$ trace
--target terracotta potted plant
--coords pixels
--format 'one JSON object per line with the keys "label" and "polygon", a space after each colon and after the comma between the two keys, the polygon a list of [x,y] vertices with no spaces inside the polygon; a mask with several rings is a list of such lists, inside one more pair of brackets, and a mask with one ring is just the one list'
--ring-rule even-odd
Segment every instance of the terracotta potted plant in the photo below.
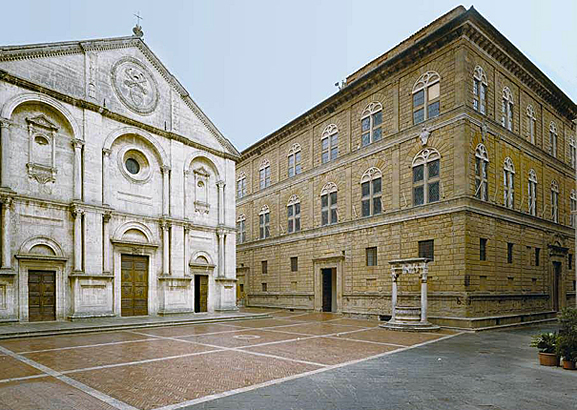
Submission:
{"label": "terracotta potted plant", "polygon": [[558,318],[560,324],[560,328],[556,350],[557,354],[563,358],[563,368],[569,370],[575,370],[575,362],[577,358],[577,309],[572,309],[568,308],[561,311]]}
{"label": "terracotta potted plant", "polygon": [[558,337],[556,333],[545,332],[538,335],[533,336],[531,344],[531,347],[536,347],[539,351],[539,359],[540,365],[547,366],[557,366],[559,362],[558,357],[556,351],[557,339]]}

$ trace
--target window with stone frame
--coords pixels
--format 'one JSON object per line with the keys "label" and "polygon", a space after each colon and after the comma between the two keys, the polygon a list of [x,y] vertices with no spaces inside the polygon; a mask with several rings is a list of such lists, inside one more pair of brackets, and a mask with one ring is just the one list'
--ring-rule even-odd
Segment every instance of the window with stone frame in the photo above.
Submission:
{"label": "window with stone frame", "polygon": [[242,214],[237,218],[237,222],[236,227],[237,229],[237,243],[241,244],[245,242],[246,242],[246,218],[244,214]]}
{"label": "window with stone frame", "polygon": [[434,261],[434,240],[424,240],[418,242],[419,256],[421,258],[427,258],[432,261]]}
{"label": "window with stone frame", "polygon": [[289,152],[288,157],[288,178],[292,177],[301,173],[301,146],[298,144],[293,144]]}
{"label": "window with stone frame", "polygon": [[369,247],[367,248],[366,249],[366,266],[376,266],[378,265],[377,254],[377,247]]}
{"label": "window with stone frame", "polygon": [[259,214],[259,239],[264,239],[270,237],[270,211],[267,205],[264,205]]}
{"label": "window with stone frame", "polygon": [[419,77],[412,89],[413,123],[415,125],[425,121],[428,119],[439,116],[440,112],[440,77],[438,73],[433,71],[428,71]]}
{"label": "window with stone frame", "polygon": [[322,151],[321,155],[321,159],[323,164],[327,162],[335,160],[338,156],[339,151],[338,142],[338,129],[336,125],[330,123],[324,130],[322,134],[321,141]]}
{"label": "window with stone frame", "polygon": [[577,227],[576,221],[577,223],[577,193],[575,189],[571,189],[570,200],[570,209],[571,211],[570,224],[573,228]]}
{"label": "window with stone frame", "polygon": [[268,290],[267,283],[262,282],[264,283],[261,284],[262,290],[263,292],[267,292]]}
{"label": "window with stone frame", "polygon": [[514,182],[515,170],[514,165],[510,157],[507,157],[504,162],[503,173],[504,195],[503,205],[513,210],[514,206]]}
{"label": "window with stone frame", "polygon": [[540,266],[540,248],[535,248],[535,266]]}
{"label": "window with stone frame", "polygon": [[577,160],[577,146],[574,138],[570,137],[569,140],[569,149],[570,161],[571,167],[576,168]]}
{"label": "window with stone frame", "polygon": [[533,168],[529,171],[528,186],[528,210],[530,215],[536,216],[537,200],[537,178],[536,173]]}
{"label": "window with stone frame", "polygon": [[290,258],[291,272],[298,272],[298,257],[292,257]]}
{"label": "window with stone frame", "polygon": [[301,228],[300,220],[301,216],[301,212],[300,207],[301,207],[300,200],[296,195],[292,195],[289,200],[287,205],[288,233],[300,232]]}
{"label": "window with stone frame", "polygon": [[242,198],[247,195],[245,194],[247,193],[246,188],[246,175],[242,172],[237,180],[237,198]]}
{"label": "window with stone frame", "polygon": [[512,262],[513,264],[513,254],[514,244],[512,243],[507,243],[507,263],[511,264]]}
{"label": "window with stone frame", "polygon": [[480,260],[482,261],[486,261],[487,259],[487,239],[485,238],[480,238]]}
{"label": "window with stone frame", "polygon": [[536,121],[535,111],[534,110],[532,106],[533,105],[528,105],[527,108],[527,125],[529,141],[533,144],[535,144]]}
{"label": "window with stone frame", "polygon": [[364,173],[361,179],[361,213],[363,217],[381,214],[382,210],[382,204],[381,200],[382,196],[382,174],[381,170],[373,166]]}
{"label": "window with stone frame", "polygon": [[501,125],[511,131],[513,130],[513,105],[514,107],[513,95],[508,87],[504,87],[502,94],[501,119]]}
{"label": "window with stone frame", "polygon": [[413,201],[414,206],[440,201],[440,155],[437,150],[430,148],[426,148],[418,153],[414,158],[412,163]]}
{"label": "window with stone frame", "polygon": [[559,189],[558,185],[556,181],[552,181],[551,186],[551,217],[553,222],[558,223],[559,221]]}
{"label": "window with stone frame", "polygon": [[261,164],[260,168],[259,169],[259,173],[260,189],[263,189],[271,185],[271,168],[270,163],[266,158]]}
{"label": "window with stone frame", "polygon": [[338,222],[338,208],[337,199],[338,201],[337,192],[337,188],[336,184],[330,182],[325,185],[321,191],[321,225],[323,226],[336,223]]}
{"label": "window with stone frame", "polygon": [[556,158],[557,157],[557,153],[558,137],[556,124],[553,122],[551,122],[549,128],[549,152],[552,156]]}
{"label": "window with stone frame", "polygon": [[488,183],[487,172],[489,160],[488,155],[486,148],[483,144],[478,144],[475,151],[475,197],[484,201],[488,201]]}
{"label": "window with stone frame", "polygon": [[382,104],[378,102],[371,102],[361,114],[361,142],[363,147],[382,139]]}
{"label": "window with stone frame", "polygon": [[473,108],[482,114],[486,114],[486,109],[487,89],[488,85],[487,78],[482,68],[478,64],[475,68],[473,78]]}
{"label": "window with stone frame", "polygon": [[268,261],[266,260],[262,260],[261,263],[261,274],[267,274],[268,272]]}

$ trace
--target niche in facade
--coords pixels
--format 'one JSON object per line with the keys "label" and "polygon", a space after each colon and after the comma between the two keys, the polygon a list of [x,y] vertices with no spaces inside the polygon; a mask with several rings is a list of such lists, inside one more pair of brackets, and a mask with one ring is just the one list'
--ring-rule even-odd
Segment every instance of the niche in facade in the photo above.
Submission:
{"label": "niche in facade", "polygon": [[29,147],[27,169],[29,177],[36,179],[39,183],[44,184],[55,181],[57,172],[55,164],[55,151],[56,147],[55,136],[59,128],[45,116],[41,114],[37,116],[26,118],[28,129]]}
{"label": "niche in facade", "polygon": [[195,211],[202,214],[208,214],[210,210],[209,197],[209,185],[210,175],[204,167],[199,168],[194,170],[195,202],[194,200]]}

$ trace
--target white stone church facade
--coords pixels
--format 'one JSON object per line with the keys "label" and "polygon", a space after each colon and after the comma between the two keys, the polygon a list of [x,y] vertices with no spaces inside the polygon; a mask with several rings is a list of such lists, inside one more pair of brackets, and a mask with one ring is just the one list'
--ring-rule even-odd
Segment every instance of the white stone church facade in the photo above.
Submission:
{"label": "white stone church facade", "polygon": [[160,315],[185,312],[232,310],[236,309],[235,262],[235,166],[239,153],[195,104],[188,93],[137,35],[110,39],[0,47],[0,108],[1,140],[0,197],[1,207],[0,322],[62,320],[113,316]]}

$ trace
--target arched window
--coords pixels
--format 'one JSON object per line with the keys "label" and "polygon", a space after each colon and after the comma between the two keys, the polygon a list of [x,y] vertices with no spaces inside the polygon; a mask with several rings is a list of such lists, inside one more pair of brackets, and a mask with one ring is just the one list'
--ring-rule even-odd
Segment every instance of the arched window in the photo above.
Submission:
{"label": "arched window", "polygon": [[574,188],[571,190],[570,199],[571,219],[570,219],[572,227],[576,227],[577,215],[577,193]]}
{"label": "arched window", "polygon": [[514,209],[514,180],[515,170],[514,165],[511,158],[507,157],[504,162],[503,174],[504,190],[504,205],[509,208]]}
{"label": "arched window", "polygon": [[330,182],[325,185],[321,191],[321,225],[324,226],[329,224],[338,223],[337,195],[337,188],[336,184]]}
{"label": "arched window", "polygon": [[430,148],[426,148],[418,153],[413,160],[412,164],[413,176],[413,206],[440,201],[440,155],[437,150]]}
{"label": "arched window", "polygon": [[529,171],[528,186],[528,206],[529,214],[536,217],[536,206],[537,198],[536,194],[537,190],[537,178],[536,173],[533,168]]}
{"label": "arched window", "polygon": [[336,125],[330,123],[324,130],[322,134],[321,140],[322,146],[322,164],[334,160],[338,157],[338,129]]}
{"label": "arched window", "polygon": [[288,233],[299,232],[301,228],[300,223],[300,200],[297,195],[292,195],[289,200],[287,206],[288,229]]}
{"label": "arched window", "polygon": [[292,177],[296,175],[301,173],[301,147],[298,143],[294,143],[291,148],[288,155],[288,177]]}
{"label": "arched window", "polygon": [[246,194],[246,176],[244,172],[241,172],[237,180],[237,198],[243,198]]}
{"label": "arched window", "polygon": [[433,71],[429,71],[420,76],[414,85],[412,90],[413,108],[413,123],[418,124],[430,118],[437,117],[440,113],[440,77],[438,73]]}
{"label": "arched window", "polygon": [[262,239],[268,238],[270,235],[270,211],[268,206],[264,205],[261,209],[259,216],[259,238]]}
{"label": "arched window", "polygon": [[551,214],[553,222],[559,223],[559,206],[558,202],[559,194],[559,188],[557,183],[554,179],[551,184]]}
{"label": "arched window", "polygon": [[501,118],[502,126],[506,128],[511,131],[513,130],[513,95],[509,88],[505,87],[502,94],[502,114]]}
{"label": "arched window", "polygon": [[270,163],[266,158],[261,164],[259,171],[260,189],[263,189],[271,185],[271,174]]}
{"label": "arched window", "polygon": [[528,124],[527,126],[529,139],[531,143],[535,144],[535,129],[536,119],[534,110],[532,106],[533,105],[528,105],[527,108],[527,118]]}
{"label": "arched window", "polygon": [[486,76],[483,69],[478,64],[475,68],[473,78],[473,96],[473,108],[478,111],[482,114],[486,114],[486,102],[487,88],[488,84]]}
{"label": "arched window", "polygon": [[236,228],[237,226],[237,243],[241,244],[245,242],[246,240],[246,218],[244,214],[241,214],[237,219]]}
{"label": "arched window", "polygon": [[570,161],[571,167],[575,168],[576,167],[577,159],[577,148],[574,137],[570,137],[569,140],[569,149]]}
{"label": "arched window", "polygon": [[381,195],[382,197],[382,173],[377,167],[372,167],[364,173],[361,179],[361,187],[362,215],[363,217],[380,214],[382,210]]}
{"label": "arched window", "polygon": [[487,201],[488,199],[488,190],[487,173],[488,161],[489,163],[488,154],[486,148],[483,144],[478,144],[475,151],[475,178],[476,184],[475,189],[475,197],[482,200]]}
{"label": "arched window", "polygon": [[556,125],[554,122],[551,122],[549,127],[550,145],[549,147],[550,153],[553,157],[557,157],[557,145],[558,137]]}
{"label": "arched window", "polygon": [[378,102],[371,102],[365,109],[361,115],[362,146],[368,145],[381,139],[382,135],[381,124],[382,126],[382,105]]}

